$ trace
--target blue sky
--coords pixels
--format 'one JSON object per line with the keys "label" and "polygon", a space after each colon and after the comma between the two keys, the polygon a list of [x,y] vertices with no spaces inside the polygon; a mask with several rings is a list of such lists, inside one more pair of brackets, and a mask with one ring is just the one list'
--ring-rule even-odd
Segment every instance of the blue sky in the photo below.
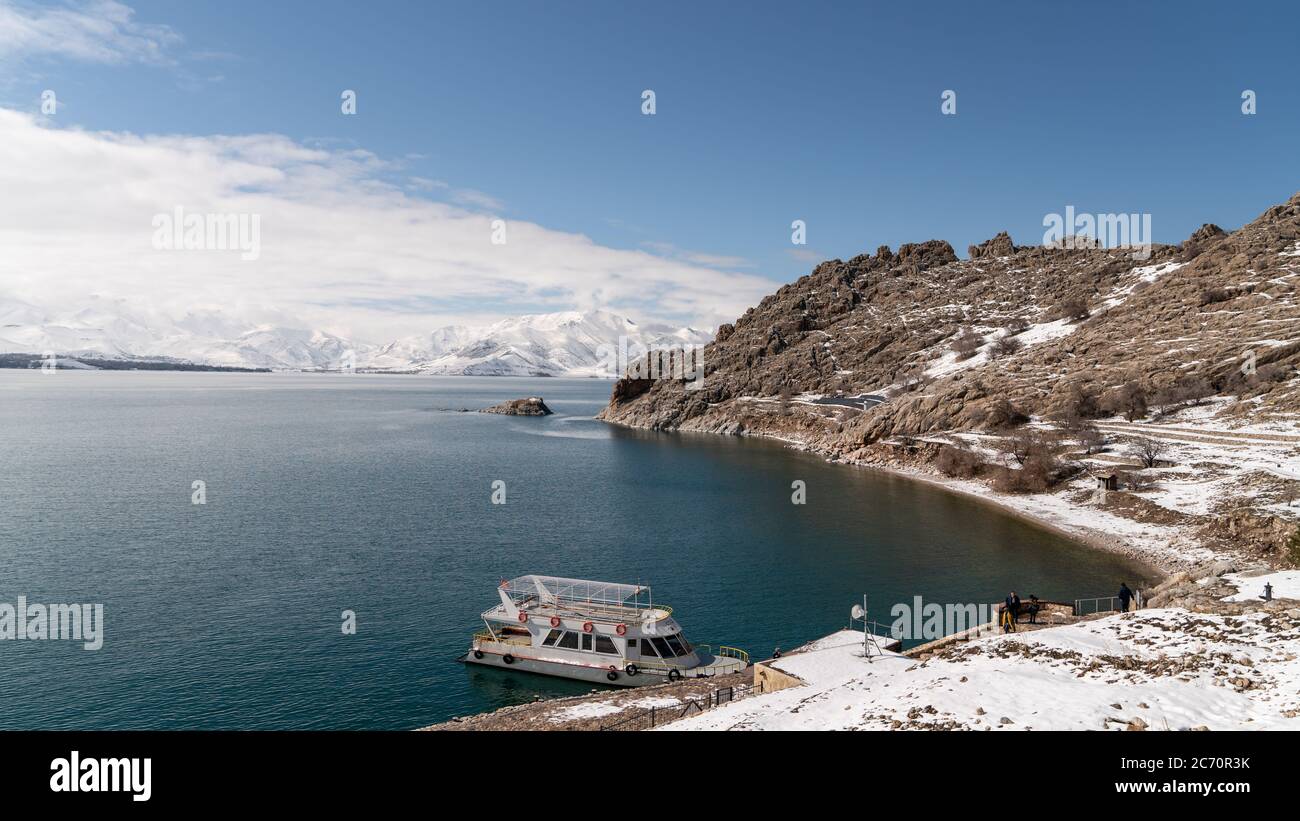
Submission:
{"label": "blue sky", "polygon": [[[280,134],[307,145],[364,150],[395,165],[378,173],[409,190],[411,177],[440,181],[436,196],[564,233],[585,235],[602,247],[641,251],[781,283],[808,272],[811,256],[846,258],[878,246],[942,237],[959,250],[1005,229],[1022,245],[1040,242],[1044,214],[1064,211],[1151,213],[1155,241],[1179,242],[1206,220],[1234,228],[1300,188],[1300,78],[1293,65],[1298,14],[1294,3],[1093,3],[1080,7],[1034,3],[703,3],[163,2],[132,0],[133,24],[166,26],[158,57],[104,60],[48,49],[11,49],[0,100],[7,109],[36,111],[43,87],[59,90],[58,126],[150,135]],[[340,90],[358,91],[358,115],[339,115]],[[807,248],[790,245],[790,222],[808,223]],[[1240,110],[1243,89],[1256,91],[1259,113],[1245,117]],[[641,90],[656,91],[657,114],[641,115]],[[940,114],[943,90],[957,92],[957,115]],[[471,295],[470,312],[492,314],[492,306]],[[556,307],[536,298],[510,306]]]}

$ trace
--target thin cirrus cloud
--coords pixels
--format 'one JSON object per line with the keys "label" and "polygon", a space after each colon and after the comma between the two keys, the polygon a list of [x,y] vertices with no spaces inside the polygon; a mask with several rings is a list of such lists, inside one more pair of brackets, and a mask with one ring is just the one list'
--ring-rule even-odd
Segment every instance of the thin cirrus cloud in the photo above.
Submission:
{"label": "thin cirrus cloud", "polygon": [[[52,309],[93,295],[126,299],[146,309],[177,317],[191,310],[217,310],[240,318],[273,313],[361,340],[380,341],[469,318],[480,320],[541,311],[604,308],[633,317],[708,326],[732,320],[771,289],[771,280],[672,255],[605,247],[580,234],[557,231],[523,220],[505,219],[506,244],[492,244],[493,226],[501,205],[485,194],[402,176],[401,166],[356,148],[324,149],[273,134],[233,136],[154,136],[53,127],[29,114],[0,108],[0,256],[0,294]],[[154,217],[181,207],[188,214],[248,214],[260,218],[260,255],[244,261],[237,250],[171,251],[154,248]]]}
{"label": "thin cirrus cloud", "polygon": [[172,62],[167,50],[181,42],[181,36],[167,25],[139,23],[132,8],[113,0],[90,0],[70,5],[41,5],[13,0],[0,0],[0,58],[56,57],[91,63],[120,64],[137,62],[163,64]]}

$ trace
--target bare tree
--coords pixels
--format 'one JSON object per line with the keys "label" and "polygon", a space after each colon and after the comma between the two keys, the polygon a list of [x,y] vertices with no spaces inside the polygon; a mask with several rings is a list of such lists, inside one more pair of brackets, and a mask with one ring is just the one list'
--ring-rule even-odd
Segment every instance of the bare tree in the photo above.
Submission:
{"label": "bare tree", "polygon": [[1133,452],[1141,461],[1146,468],[1153,468],[1167,449],[1167,444],[1159,440],[1147,437],[1141,437],[1134,440],[1133,445]]}
{"label": "bare tree", "polygon": [[1055,456],[1059,449],[1057,438],[1054,434],[1031,428],[1023,428],[1002,439],[1000,444],[1002,453],[1014,459],[1017,464],[1023,466],[1036,456]]}
{"label": "bare tree", "polygon": [[1131,422],[1146,416],[1148,412],[1148,402],[1146,392],[1140,384],[1133,380],[1130,380],[1119,387],[1107,392],[1100,398],[1099,403],[1102,410],[1109,413],[1123,414],[1126,419]]}
{"label": "bare tree", "polygon": [[1105,435],[1094,425],[1090,424],[1086,424],[1081,427],[1078,436],[1080,445],[1085,449],[1085,453],[1089,455],[1104,449],[1107,442]]}

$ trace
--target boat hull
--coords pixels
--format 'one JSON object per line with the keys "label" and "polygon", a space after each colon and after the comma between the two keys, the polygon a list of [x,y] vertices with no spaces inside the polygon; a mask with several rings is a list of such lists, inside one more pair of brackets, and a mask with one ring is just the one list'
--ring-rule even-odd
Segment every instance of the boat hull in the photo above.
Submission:
{"label": "boat hull", "polygon": [[[618,687],[634,687],[662,683],[667,679],[661,676],[640,673],[631,677],[621,670],[613,671],[607,669],[521,657],[512,653],[513,663],[506,663],[502,655],[484,652],[481,658],[476,658],[473,652],[469,652],[458,660],[466,663],[568,679]],[[615,671],[615,677],[612,681],[608,675]]]}
{"label": "boat hull", "polygon": [[[636,675],[630,675],[623,669],[610,670],[606,667],[596,667],[524,657],[516,653],[510,653],[512,661],[507,663],[503,654],[483,651],[478,659],[472,650],[460,658],[461,662],[593,683],[609,686],[627,688],[661,684],[672,680],[664,672],[639,669]],[[681,671],[681,679],[704,678],[741,671],[746,666],[730,659],[711,659],[712,663]]]}

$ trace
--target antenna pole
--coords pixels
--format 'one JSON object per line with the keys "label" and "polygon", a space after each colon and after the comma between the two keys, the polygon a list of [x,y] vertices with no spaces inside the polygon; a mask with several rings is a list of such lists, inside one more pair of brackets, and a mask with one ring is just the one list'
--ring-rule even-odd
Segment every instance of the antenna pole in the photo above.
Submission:
{"label": "antenna pole", "polygon": [[865,593],[863,596],[863,619],[864,641],[864,658],[870,660],[870,656],[868,648],[868,623],[867,618],[868,614],[867,609],[867,598]]}

